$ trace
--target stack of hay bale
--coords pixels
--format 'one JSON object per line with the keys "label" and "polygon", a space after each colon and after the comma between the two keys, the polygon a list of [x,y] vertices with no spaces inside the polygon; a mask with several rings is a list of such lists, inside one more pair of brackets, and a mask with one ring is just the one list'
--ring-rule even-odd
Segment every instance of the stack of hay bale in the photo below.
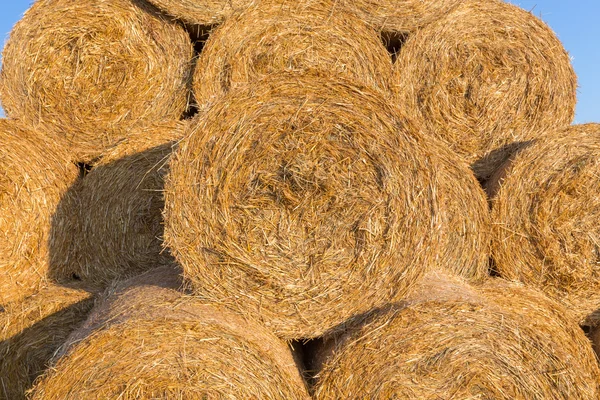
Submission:
{"label": "stack of hay bale", "polygon": [[600,125],[568,126],[574,118],[576,79],[567,54],[551,30],[531,14],[499,0],[399,1],[278,0],[232,1],[139,0],[37,0],[12,31],[4,49],[0,85],[1,102],[9,119],[0,121],[0,332],[0,399],[161,398],[266,398],[275,399],[410,398],[593,399],[600,397],[600,370],[589,338],[600,337],[600,228],[596,195],[600,186]]}

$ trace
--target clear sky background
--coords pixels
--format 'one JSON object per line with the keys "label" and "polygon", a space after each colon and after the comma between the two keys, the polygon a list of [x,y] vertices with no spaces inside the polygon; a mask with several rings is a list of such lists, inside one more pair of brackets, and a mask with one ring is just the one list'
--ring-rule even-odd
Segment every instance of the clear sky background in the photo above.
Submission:
{"label": "clear sky background", "polygon": [[[578,76],[578,103],[575,123],[594,122],[600,122],[600,58],[600,0],[511,0],[512,3],[516,4],[540,17],[555,31],[567,50],[571,55],[574,68]],[[13,25],[21,18],[23,13],[31,4],[31,0],[0,0],[0,34],[4,43]]]}

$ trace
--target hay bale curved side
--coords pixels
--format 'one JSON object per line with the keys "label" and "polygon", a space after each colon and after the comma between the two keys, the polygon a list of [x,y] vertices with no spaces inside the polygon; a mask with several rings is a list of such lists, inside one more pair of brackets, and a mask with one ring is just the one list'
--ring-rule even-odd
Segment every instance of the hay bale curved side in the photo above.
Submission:
{"label": "hay bale curved side", "polygon": [[600,215],[600,180],[599,176],[600,166],[600,124],[586,124],[573,126],[557,131],[549,131],[530,146],[518,153],[506,171],[503,182],[492,203],[492,255],[498,271],[503,277],[539,287],[551,296],[565,302],[581,321],[600,308],[600,278],[599,259],[600,227],[597,222]]}
{"label": "hay bale curved side", "polygon": [[427,139],[374,89],[329,75],[283,73],[230,92],[193,125],[173,157],[165,189],[165,240],[198,295],[260,318],[283,339],[315,337],[353,316],[403,296],[408,287],[430,266],[443,259],[456,272],[476,281],[487,275],[489,210],[483,191],[464,163],[448,150]]}
{"label": "hay bale curved side", "polygon": [[200,399],[205,398],[222,398],[309,399],[308,395],[288,347],[263,327],[219,307],[169,289],[143,285],[120,290],[116,299],[110,299],[110,310],[95,309],[94,313],[105,314],[99,318],[92,315],[94,328],[86,337],[70,342],[71,346],[66,352],[36,385],[32,393],[32,399],[79,398],[134,398],[139,399],[172,398]]}
{"label": "hay bale curved side", "polygon": [[61,199],[68,189],[78,179],[78,168],[69,160],[69,156],[60,142],[46,141],[43,136],[14,120],[0,119],[0,305],[23,298],[44,286],[49,268],[49,256],[48,241],[54,214]]}
{"label": "hay bale curved side", "polygon": [[589,342],[568,311],[539,292],[514,285],[494,282],[477,291],[480,295],[470,300],[424,299],[373,317],[344,340],[340,341],[318,376],[314,397],[319,400],[357,397],[379,399],[397,398],[418,399],[442,397],[512,399],[596,399],[600,392],[600,372]]}
{"label": "hay bale curved side", "polygon": [[213,25],[221,23],[236,10],[248,6],[254,2],[251,0],[148,0],[148,1],[167,14],[183,21],[188,24],[199,25]]}
{"label": "hay bale curved side", "polygon": [[233,88],[278,72],[310,70],[314,69],[327,71],[333,75],[339,74],[387,91],[390,87],[392,71],[392,61],[378,35],[357,17],[337,7],[336,3],[328,0],[312,0],[304,2],[286,1],[281,3],[269,1],[259,3],[234,14],[222,25],[213,31],[199,57],[194,74],[193,87],[196,100],[202,107],[210,104]]}
{"label": "hay bale curved side", "polygon": [[549,27],[533,15],[515,6],[497,0],[483,1],[469,0],[461,3],[452,13],[424,28],[409,38],[400,52],[395,67],[395,90],[398,103],[430,132],[438,137],[472,164],[477,176],[486,180],[505,158],[503,148],[511,143],[533,139],[541,130],[569,125],[573,120],[576,101],[576,76],[567,53],[558,39]]}
{"label": "hay bale curved side", "polygon": [[457,6],[462,0],[349,0],[342,3],[346,6],[376,30],[386,32],[402,35],[413,33],[417,29],[443,17]]}
{"label": "hay bale curved side", "polygon": [[68,140],[79,161],[87,161],[95,158],[104,150],[123,138],[129,128],[165,119],[179,119],[187,107],[193,48],[188,35],[181,26],[162,17],[141,0],[80,1],[60,0],[38,0],[14,27],[3,51],[0,92],[3,106],[8,116],[21,119],[39,129],[54,131]]}
{"label": "hay bale curved side", "polygon": [[186,122],[169,122],[129,132],[128,137],[102,155],[99,161],[87,175],[74,187],[61,203],[53,224],[51,247],[51,269],[48,276],[60,282],[69,282],[74,277],[98,288],[104,288],[113,280],[135,275],[154,267],[175,262],[168,251],[162,249],[163,224],[162,220],[164,177],[168,170],[168,162],[174,145],[183,136]]}
{"label": "hay bale curved side", "polygon": [[87,291],[51,285],[42,289],[35,294],[21,301],[8,304],[0,312],[0,400],[17,400],[26,398],[26,391],[31,388],[36,377],[42,374],[47,367],[54,353],[75,329],[84,321],[94,302],[92,297]]}

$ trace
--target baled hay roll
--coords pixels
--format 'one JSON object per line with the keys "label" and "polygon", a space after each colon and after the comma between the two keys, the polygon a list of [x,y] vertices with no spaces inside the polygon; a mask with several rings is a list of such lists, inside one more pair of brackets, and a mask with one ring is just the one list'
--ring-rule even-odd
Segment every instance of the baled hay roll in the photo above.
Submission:
{"label": "baled hay roll", "polygon": [[176,141],[183,136],[185,123],[175,121],[129,132],[128,137],[113,148],[103,154],[100,160],[93,168],[64,198],[55,218],[51,244],[51,262],[54,267],[50,272],[50,277],[61,282],[66,282],[75,278],[99,288],[105,287],[114,279],[128,277],[157,266],[172,263],[173,259],[168,251],[162,249],[163,224],[162,220],[164,177],[168,170],[168,162]]}
{"label": "baled hay roll", "polygon": [[37,384],[32,394],[32,399],[80,399],[87,398],[110,399],[205,399],[209,398],[272,399],[310,399],[287,345],[262,326],[215,305],[208,304],[196,298],[186,296],[171,289],[154,286],[147,280],[144,284],[118,290],[113,299],[108,299],[96,309],[82,328],[87,333],[83,336],[76,334],[66,342],[69,347],[52,368]]}
{"label": "baled hay roll", "polygon": [[124,137],[129,128],[165,119],[179,119],[187,107],[193,50],[189,37],[182,27],[159,15],[140,0],[83,0],[74,2],[70,0],[38,0],[15,26],[4,48],[0,92],[6,114],[66,137],[72,146],[72,150],[81,162],[92,159]]}
{"label": "baled hay roll", "polygon": [[19,302],[14,302],[4,306],[0,311],[0,399],[5,400],[26,399],[25,393],[32,385],[36,377],[42,374],[48,366],[55,351],[61,346],[71,333],[83,323],[94,302],[91,296],[87,291],[50,285],[31,296]]}
{"label": "baled hay roll", "polygon": [[600,371],[588,340],[568,311],[539,292],[515,285],[494,282],[488,284],[471,299],[438,299],[435,295],[372,316],[348,336],[337,342],[317,378],[314,398],[318,400],[352,398],[387,399],[393,398],[410,399],[520,399],[524,400],[571,399],[596,399],[600,394]]}
{"label": "baled hay roll", "polygon": [[212,32],[203,49],[195,69],[193,86],[196,99],[201,108],[236,87],[268,76],[277,72],[289,71],[322,70],[386,90],[390,88],[392,69],[392,61],[379,36],[357,17],[346,12],[331,0],[311,0],[299,2],[292,0],[277,2],[266,0],[233,15],[221,26]]}
{"label": "baled hay roll", "polygon": [[49,248],[48,244],[53,216],[62,197],[77,179],[79,172],[75,164],[69,162],[69,156],[60,143],[44,140],[43,136],[14,120],[0,119],[0,305],[23,298],[44,286],[49,267]]}
{"label": "baled hay roll", "polygon": [[165,187],[165,240],[198,295],[258,317],[281,337],[291,339],[315,337],[353,316],[402,297],[409,286],[430,266],[442,259],[455,273],[477,281],[487,274],[489,212],[484,193],[467,166],[446,148],[429,140],[376,90],[329,75],[283,73],[229,93],[196,122],[174,155]]}
{"label": "baled hay roll", "polygon": [[[557,131],[552,131],[519,152],[507,168],[499,189],[492,203],[492,227],[493,257],[497,271],[503,277],[539,287],[551,296],[564,301],[582,322],[591,313],[600,308],[600,208],[600,123],[573,126]],[[591,319],[597,322],[600,318],[592,314]]]}
{"label": "baled hay roll", "polygon": [[147,0],[165,13],[192,25],[211,26],[221,23],[236,10],[253,4],[252,0]]}
{"label": "baled hay roll", "polygon": [[443,17],[464,0],[348,0],[342,3],[377,30],[395,35],[406,35],[412,33],[421,27]]}
{"label": "baled hay roll", "polygon": [[478,177],[486,179],[504,158],[506,149],[511,143],[530,140],[546,128],[566,126],[573,120],[576,101],[576,76],[567,53],[551,29],[532,14],[510,4],[495,0],[484,1],[470,0],[464,2],[446,17],[427,26],[409,38],[400,52],[395,67],[395,89],[398,103],[431,133],[439,137],[471,164]]}

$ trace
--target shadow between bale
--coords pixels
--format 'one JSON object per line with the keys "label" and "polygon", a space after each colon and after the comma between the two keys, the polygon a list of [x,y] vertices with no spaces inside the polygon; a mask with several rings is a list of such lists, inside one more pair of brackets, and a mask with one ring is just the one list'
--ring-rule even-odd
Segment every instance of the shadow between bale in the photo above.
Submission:
{"label": "shadow between bale", "polygon": [[81,281],[95,290],[102,290],[114,280],[130,277],[159,266],[174,264],[174,258],[162,247],[163,225],[162,221],[164,177],[168,170],[168,162],[175,143],[174,138],[179,137],[183,124],[168,123],[149,130],[141,130],[106,153],[92,169],[76,182],[63,197],[53,218],[49,242],[50,252],[49,278],[58,283]]}
{"label": "shadow between bale", "polygon": [[37,294],[27,298],[21,302],[8,304],[0,313],[0,400],[16,400],[25,399],[27,390],[31,388],[36,378],[46,370],[54,354],[68,337],[84,320],[94,304],[94,300],[90,293],[80,290],[55,286],[51,286],[43,289]]}

